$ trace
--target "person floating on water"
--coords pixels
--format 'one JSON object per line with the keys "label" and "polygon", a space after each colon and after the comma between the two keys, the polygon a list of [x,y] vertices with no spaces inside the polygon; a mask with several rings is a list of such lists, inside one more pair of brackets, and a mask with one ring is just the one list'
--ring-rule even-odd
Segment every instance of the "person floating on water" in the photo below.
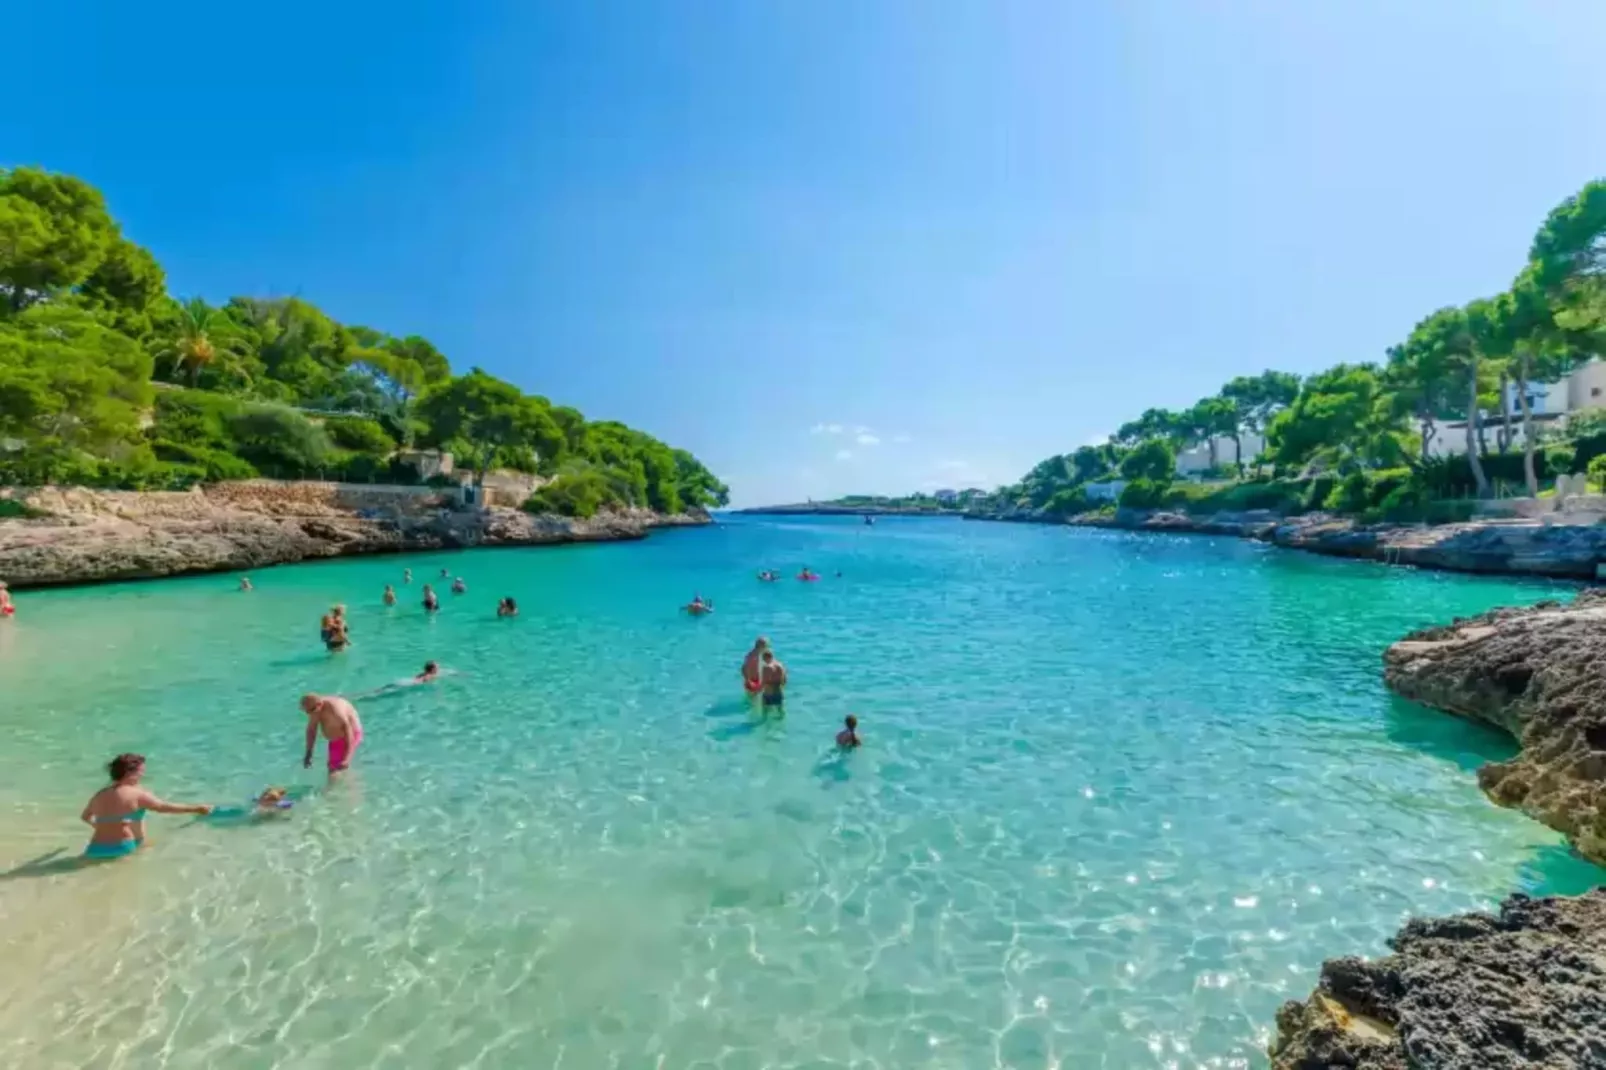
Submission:
{"label": "person floating on water", "polygon": [[773,570],[761,570],[758,574],[758,579],[763,582],[775,582],[780,578],[779,573]]}
{"label": "person floating on water", "polygon": [[715,610],[711,601],[705,601],[699,593],[694,595],[693,600],[682,609],[692,616],[710,614]]}
{"label": "person floating on water", "polygon": [[855,715],[849,713],[844,720],[844,729],[838,733],[835,739],[836,746],[847,751],[861,746],[862,742],[857,733],[858,720]]}
{"label": "person floating on water", "polygon": [[403,580],[404,584],[410,585],[413,577],[411,568],[406,568],[404,572]]}
{"label": "person floating on water", "polygon": [[387,606],[395,606],[397,603],[397,595],[392,585],[386,584],[383,595],[383,603]]}
{"label": "person floating on water", "polygon": [[362,726],[355,707],[346,699],[336,696],[323,696],[309,692],[300,699],[300,707],[308,718],[303,763],[304,767],[310,767],[317,738],[321,731],[327,742],[327,767],[331,775],[348,769],[363,738]]}
{"label": "person floating on water", "polygon": [[93,833],[84,853],[86,860],[108,860],[124,857],[135,852],[145,841],[145,819],[147,811],[168,814],[209,814],[213,807],[203,804],[174,804],[163,801],[140,785],[146,765],[144,755],[126,753],[116,756],[107,766],[112,783],[92,796],[79,818],[92,827]]}
{"label": "person floating on water", "polygon": [[762,689],[761,674],[761,658],[770,649],[767,638],[760,636],[755,641],[754,645],[744,658],[740,670],[743,681],[744,690],[750,695],[755,695]]}
{"label": "person floating on water", "polygon": [[9,618],[15,616],[16,610],[7,585],[4,581],[0,581],[0,618]]}
{"label": "person floating on water", "polygon": [[497,611],[497,617],[513,617],[518,615],[518,609],[515,600],[511,597],[504,597],[499,603]]}
{"label": "person floating on water", "polygon": [[801,581],[816,581],[820,579],[819,574],[812,572],[806,564],[799,573],[797,579]]}
{"label": "person floating on water", "polygon": [[249,577],[241,577],[238,589],[243,592],[252,591],[254,587]]}
{"label": "person floating on water", "polygon": [[760,680],[762,689],[762,705],[766,708],[782,709],[784,703],[784,688],[787,682],[787,672],[784,665],[775,657],[772,650],[766,649],[762,655],[762,659]]}
{"label": "person floating on water", "polygon": [[466,593],[467,589],[465,581],[459,576],[454,579],[451,588],[452,593],[457,594]]}
{"label": "person floating on water", "polygon": [[438,599],[432,588],[428,583],[423,586],[423,607],[426,613],[433,613],[439,610],[439,604]]}

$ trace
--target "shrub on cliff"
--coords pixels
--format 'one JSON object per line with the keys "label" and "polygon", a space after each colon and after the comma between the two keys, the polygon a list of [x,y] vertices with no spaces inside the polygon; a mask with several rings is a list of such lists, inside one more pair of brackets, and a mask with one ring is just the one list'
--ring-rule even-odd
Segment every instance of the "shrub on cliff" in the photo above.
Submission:
{"label": "shrub on cliff", "polygon": [[1156,509],[1164,503],[1170,484],[1146,478],[1133,479],[1120,493],[1119,503],[1122,508],[1141,509]]}
{"label": "shrub on cliff", "polygon": [[155,455],[161,461],[198,467],[204,472],[206,482],[253,479],[260,474],[253,465],[231,453],[218,449],[159,440],[151,444]]}
{"label": "shrub on cliff", "polygon": [[1346,514],[1356,514],[1366,509],[1370,503],[1370,489],[1367,473],[1359,470],[1350,473],[1332,489],[1324,501],[1323,506],[1327,511]]}
{"label": "shrub on cliff", "polygon": [[335,445],[346,450],[383,457],[387,456],[396,449],[396,442],[379,422],[363,417],[341,416],[327,419],[323,425],[325,432]]}
{"label": "shrub on cliff", "polygon": [[295,410],[275,405],[252,405],[231,419],[229,429],[237,445],[238,455],[249,461],[264,473],[278,477],[304,477],[322,470],[332,458],[332,447],[323,430]]}
{"label": "shrub on cliff", "polygon": [[1088,497],[1084,488],[1079,485],[1058,491],[1049,498],[1043,507],[1045,512],[1053,516],[1069,516],[1083,514],[1093,508],[1094,504]]}
{"label": "shrub on cliff", "polygon": [[1588,482],[1599,491],[1606,492],[1606,454],[1594,457],[1589,463],[1587,471]]}
{"label": "shrub on cliff", "polygon": [[605,475],[601,471],[587,470],[558,477],[533,493],[523,506],[525,511],[536,514],[550,513],[582,519],[594,516],[602,506],[617,501]]}

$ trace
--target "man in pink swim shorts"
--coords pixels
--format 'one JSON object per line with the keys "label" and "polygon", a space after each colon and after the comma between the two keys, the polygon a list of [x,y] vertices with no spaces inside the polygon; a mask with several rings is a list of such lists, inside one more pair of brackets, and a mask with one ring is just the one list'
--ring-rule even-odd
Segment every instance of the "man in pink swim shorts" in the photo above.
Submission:
{"label": "man in pink swim shorts", "polygon": [[331,775],[348,769],[362,738],[362,726],[355,707],[346,699],[336,696],[325,696],[309,693],[302,697],[300,704],[308,719],[305,741],[304,767],[310,767],[317,738],[320,730],[327,741],[327,765]]}

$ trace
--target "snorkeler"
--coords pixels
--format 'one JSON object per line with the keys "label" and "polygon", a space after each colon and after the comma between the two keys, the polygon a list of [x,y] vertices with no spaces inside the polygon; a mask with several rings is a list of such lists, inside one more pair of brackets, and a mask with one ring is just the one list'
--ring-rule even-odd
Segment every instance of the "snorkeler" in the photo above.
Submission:
{"label": "snorkeler", "polygon": [[844,720],[844,729],[836,735],[835,740],[837,747],[846,750],[853,749],[861,746],[862,742],[857,733],[858,720],[854,714],[848,714]]}
{"label": "snorkeler", "polygon": [[423,586],[423,607],[426,613],[432,613],[438,611],[439,607],[438,599],[432,588],[428,583]]}
{"label": "snorkeler", "polygon": [[755,641],[754,645],[744,658],[740,670],[745,691],[750,695],[756,694],[762,689],[761,674],[761,661],[763,654],[769,650],[769,643],[767,638],[760,636]]}
{"label": "snorkeler", "polygon": [[331,774],[347,770],[363,737],[362,726],[355,707],[346,699],[336,696],[323,696],[309,692],[300,699],[300,707],[308,717],[303,765],[310,768],[317,738],[320,730],[327,742],[327,766]]}
{"label": "snorkeler", "polygon": [[395,606],[397,603],[397,595],[392,585],[388,584],[384,588],[383,603],[387,606]]}
{"label": "snorkeler", "polygon": [[515,600],[511,597],[504,597],[499,603],[497,611],[497,617],[513,617],[518,615],[518,609]]}
{"label": "snorkeler", "polygon": [[107,765],[112,784],[93,795],[79,817],[93,828],[92,838],[84,853],[85,859],[104,860],[120,858],[133,853],[143,844],[145,837],[144,823],[147,811],[169,814],[208,814],[213,808],[204,804],[174,804],[163,801],[139,785],[145,769],[145,758],[140,754],[125,753],[117,756]]}
{"label": "snorkeler", "polygon": [[760,679],[762,690],[762,705],[766,708],[780,709],[784,704],[784,690],[788,677],[784,666],[774,655],[772,650],[766,649],[763,653]]}
{"label": "snorkeler", "polygon": [[457,594],[466,593],[467,589],[465,581],[459,576],[454,579],[451,588],[452,593]]}

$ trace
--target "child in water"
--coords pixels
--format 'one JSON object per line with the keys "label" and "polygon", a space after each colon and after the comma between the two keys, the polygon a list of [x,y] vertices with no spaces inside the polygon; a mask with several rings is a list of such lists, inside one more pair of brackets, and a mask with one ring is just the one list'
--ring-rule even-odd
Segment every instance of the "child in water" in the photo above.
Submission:
{"label": "child in water", "polygon": [[498,617],[511,617],[519,615],[515,600],[510,597],[504,597],[499,604],[497,612]]}
{"label": "child in water", "polygon": [[862,742],[857,733],[857,719],[855,715],[849,714],[844,719],[844,729],[837,734],[835,742],[838,747],[845,750],[849,750],[859,747]]}

